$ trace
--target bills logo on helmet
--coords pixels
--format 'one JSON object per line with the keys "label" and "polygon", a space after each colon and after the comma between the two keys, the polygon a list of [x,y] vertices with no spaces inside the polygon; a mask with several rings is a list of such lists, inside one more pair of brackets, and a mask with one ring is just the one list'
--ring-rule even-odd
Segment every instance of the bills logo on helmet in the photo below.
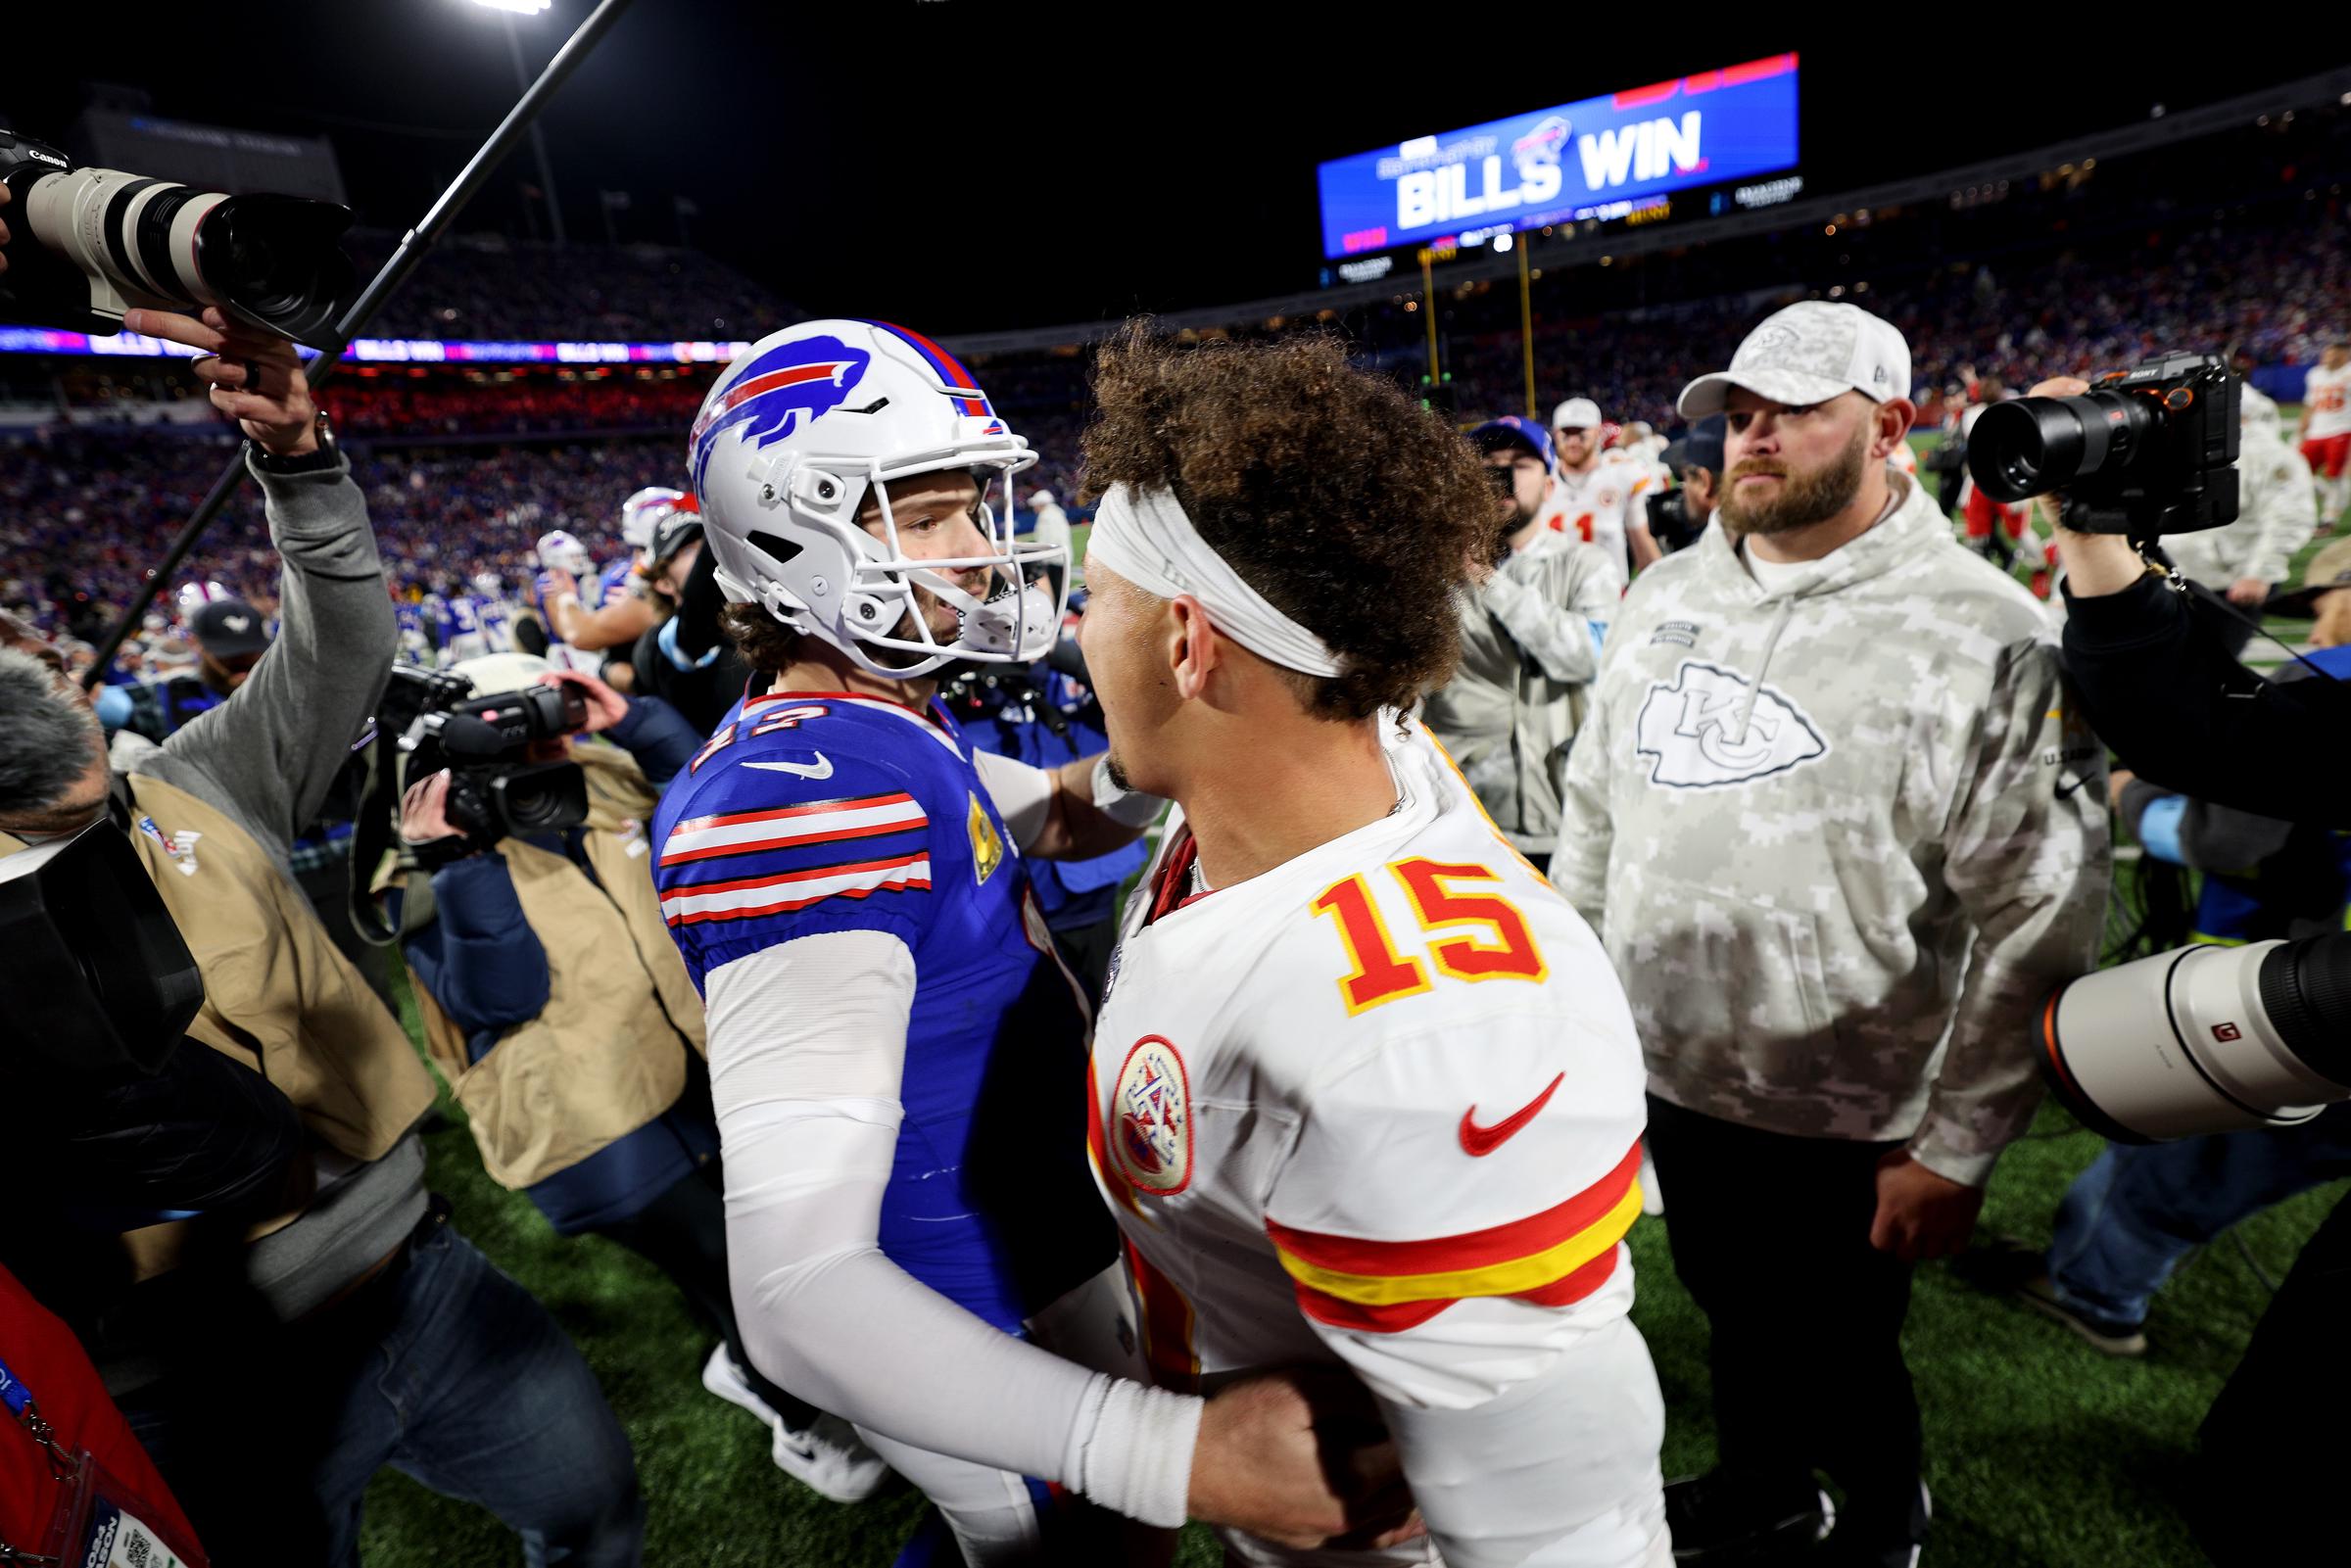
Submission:
{"label": "bills logo on helmet", "polygon": [[759,449],[786,438],[843,404],[863,377],[871,356],[868,351],[846,345],[839,337],[819,336],[782,344],[748,362],[726,392],[703,408],[689,437],[695,459],[694,490],[702,492],[704,475],[718,437],[729,428],[744,425],[744,438]]}
{"label": "bills logo on helmet", "polygon": [[1111,1110],[1117,1127],[1110,1142],[1120,1170],[1136,1190],[1165,1197],[1179,1193],[1189,1182],[1193,1143],[1186,1069],[1172,1043],[1154,1034],[1138,1040],[1130,1050],[1121,1071]]}
{"label": "bills logo on helmet", "polygon": [[1655,784],[1672,787],[1712,787],[1741,784],[1793,769],[1825,755],[1830,748],[1816,727],[1797,706],[1771,688],[1753,689],[1742,675],[1696,661],[1683,661],[1672,683],[1653,683],[1635,725],[1636,755],[1653,758],[1650,780]]}

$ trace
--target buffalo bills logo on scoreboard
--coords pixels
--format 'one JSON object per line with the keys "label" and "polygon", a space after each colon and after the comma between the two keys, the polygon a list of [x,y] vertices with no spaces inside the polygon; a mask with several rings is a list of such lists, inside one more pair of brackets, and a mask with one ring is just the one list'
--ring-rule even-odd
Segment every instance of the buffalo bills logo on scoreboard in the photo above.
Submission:
{"label": "buffalo bills logo on scoreboard", "polygon": [[1786,54],[1441,134],[1320,165],[1319,172],[1326,259],[1444,239],[1468,226],[1525,228],[1569,219],[1578,210],[1791,168],[1798,161],[1797,55]]}
{"label": "buffalo bills logo on scoreboard", "polygon": [[1522,184],[1540,177],[1537,171],[1545,166],[1558,166],[1572,130],[1572,122],[1559,115],[1545,117],[1529,133],[1519,137],[1511,144],[1511,160]]}
{"label": "buffalo bills logo on scoreboard", "polygon": [[694,489],[699,494],[709,458],[722,432],[744,424],[744,438],[759,449],[784,439],[844,403],[865,373],[871,355],[828,334],[783,344],[744,365],[725,393],[705,407],[690,433],[690,449],[694,454]]}

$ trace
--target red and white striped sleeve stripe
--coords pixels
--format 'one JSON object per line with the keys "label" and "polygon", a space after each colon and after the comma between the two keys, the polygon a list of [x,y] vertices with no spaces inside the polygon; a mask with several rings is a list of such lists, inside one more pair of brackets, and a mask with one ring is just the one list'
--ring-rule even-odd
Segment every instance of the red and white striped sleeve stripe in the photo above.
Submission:
{"label": "red and white striped sleeve stripe", "polygon": [[898,792],[811,803],[766,810],[720,814],[676,822],[661,848],[660,864],[667,865],[925,829],[928,817],[910,794]]}
{"label": "red and white striped sleeve stripe", "polygon": [[832,897],[864,898],[880,891],[930,889],[931,866],[927,851],[907,855],[683,888],[664,894],[661,901],[665,921],[672,927],[754,918],[795,911]]}

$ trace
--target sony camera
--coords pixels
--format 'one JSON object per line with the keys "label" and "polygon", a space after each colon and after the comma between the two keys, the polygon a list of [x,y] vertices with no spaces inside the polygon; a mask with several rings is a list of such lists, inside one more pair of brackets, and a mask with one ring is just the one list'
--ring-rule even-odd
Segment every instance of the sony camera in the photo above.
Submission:
{"label": "sony camera", "polygon": [[213,305],[232,318],[297,342],[324,345],[355,292],[353,265],[337,246],[353,215],[338,204],[277,195],[225,195],[112,169],[74,166],[63,152],[0,130],[0,182],[12,192],[5,272],[0,272],[0,319],[100,335],[115,333],[132,307],[189,311]]}
{"label": "sony camera", "polygon": [[533,761],[533,744],[583,731],[589,718],[584,695],[572,686],[539,686],[504,694],[476,697],[463,676],[398,668],[379,714],[379,727],[398,735],[405,782],[413,782],[445,768],[452,774],[444,814],[473,847],[482,847],[515,833],[558,832],[585,823],[588,813],[585,775],[570,761]]}
{"label": "sony camera", "polygon": [[2140,541],[2224,526],[2238,516],[2239,383],[2221,356],[2176,353],[2156,356],[2128,371],[2106,372],[2087,394],[2067,397],[2031,397],[1990,404],[1978,417],[1967,444],[1966,463],[1978,487],[2004,504],[2058,491],[2063,525],[2078,532],[2127,534]]}
{"label": "sony camera", "polygon": [[2141,1143],[2195,1134],[2295,1124],[2351,1096],[2351,931],[2298,940],[2190,946],[2078,977],[2055,991],[2042,1011],[2040,1029],[2044,1073],[2060,1098],[2083,1123],[2119,1142]]}

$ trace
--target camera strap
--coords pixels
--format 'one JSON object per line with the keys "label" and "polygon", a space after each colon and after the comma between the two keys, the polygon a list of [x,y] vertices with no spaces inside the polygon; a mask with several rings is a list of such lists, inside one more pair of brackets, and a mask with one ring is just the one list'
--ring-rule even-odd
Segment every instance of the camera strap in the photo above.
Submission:
{"label": "camera strap", "polygon": [[[374,947],[396,946],[434,918],[429,877],[398,843],[393,830],[399,808],[398,739],[391,730],[377,723],[367,753],[366,776],[350,842],[351,866],[349,908],[354,927],[360,938]],[[395,869],[405,877],[401,918],[397,926],[385,920],[374,887],[375,878],[387,855],[401,853]]]}
{"label": "camera strap", "polygon": [[[2217,591],[2184,576],[2176,565],[2163,566],[2149,559],[2149,571],[2162,574],[2170,591],[2248,627],[2254,635],[2274,643],[2291,660],[2302,665],[2316,678],[2334,682],[2339,679],[2312,661],[2281,639],[2269,632],[2263,619],[2242,609]],[[2263,677],[2258,684],[2266,684],[2269,678]]]}

